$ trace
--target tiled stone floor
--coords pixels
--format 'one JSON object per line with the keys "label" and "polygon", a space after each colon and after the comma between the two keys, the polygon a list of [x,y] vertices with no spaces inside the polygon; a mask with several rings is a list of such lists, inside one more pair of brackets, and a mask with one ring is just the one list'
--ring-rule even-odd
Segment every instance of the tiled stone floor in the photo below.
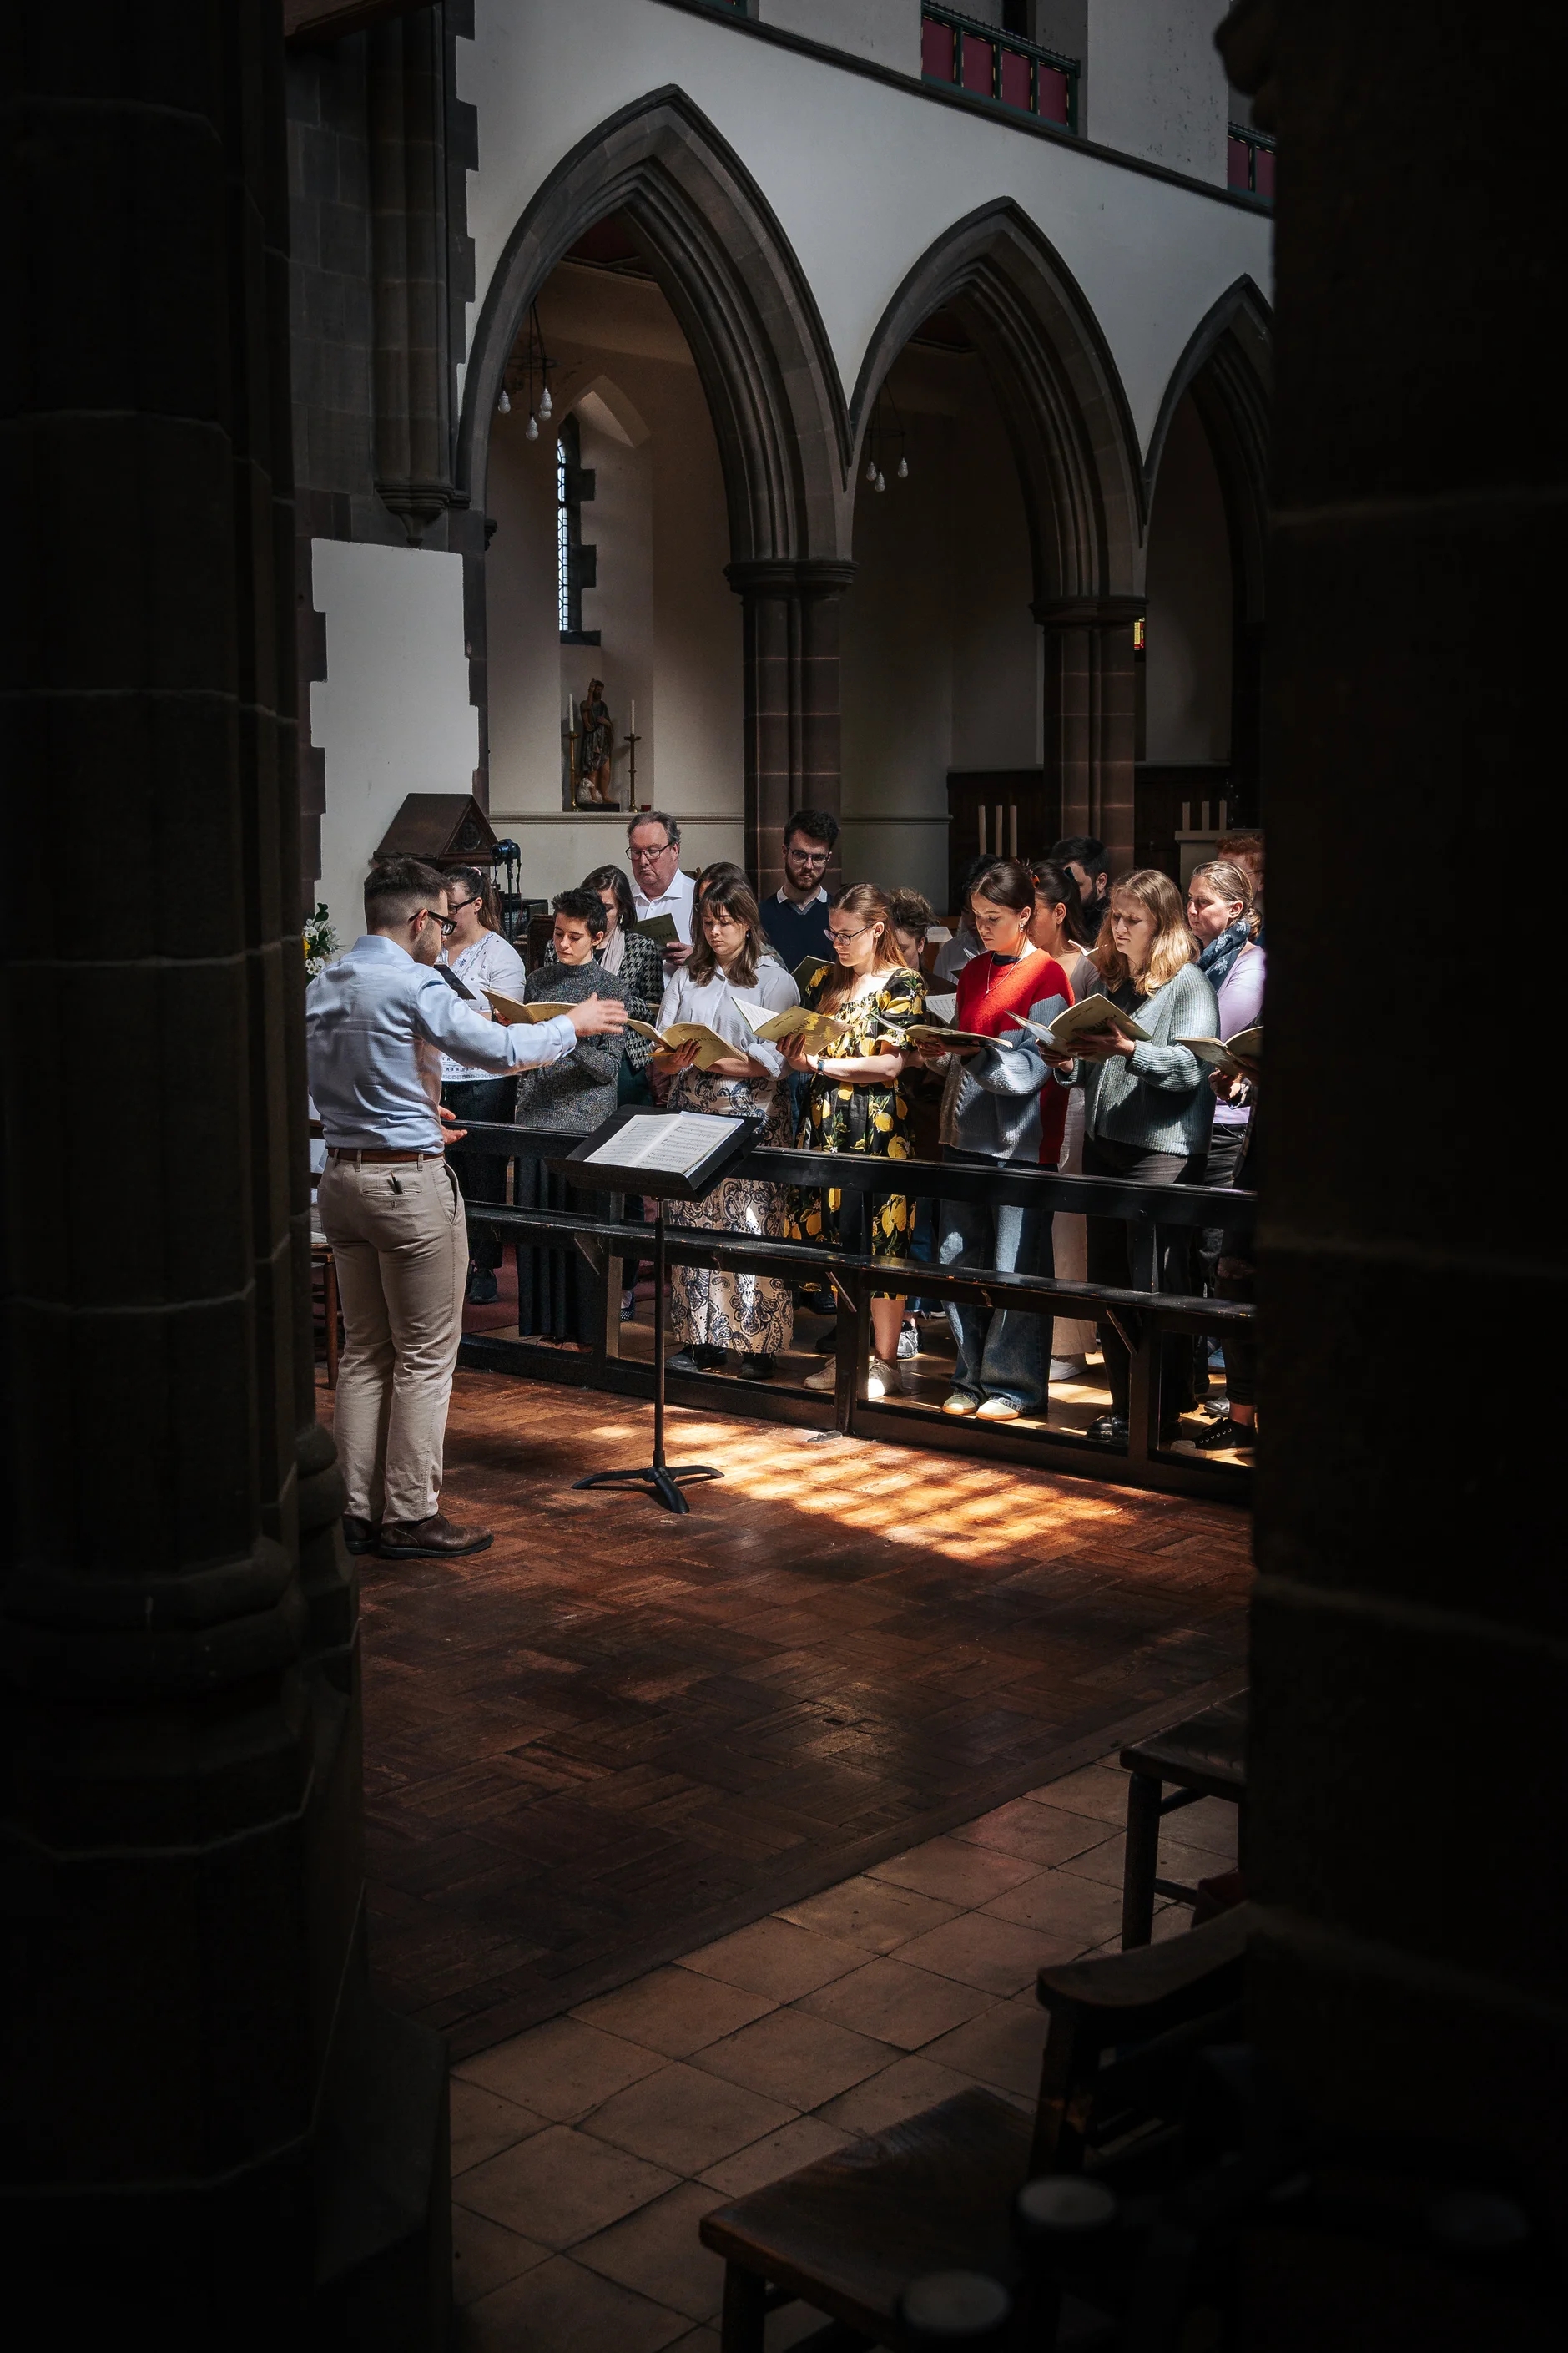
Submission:
{"label": "tiled stone floor", "polygon": [[464,1370],[453,1391],[445,1507],[493,1527],[493,1549],[456,1562],[361,1563],[370,1953],[384,1997],[447,2033],[456,2056],[479,2052],[731,1930],[864,1871],[1233,1689],[1244,1678],[1249,1525],[1239,1511],[1080,1480],[688,1409],[671,1414],[671,1457],[721,1465],[722,1482],[696,1490],[688,1518],[573,1486],[584,1471],[649,1459],[651,1412],[639,1402]]}
{"label": "tiled stone floor", "polygon": [[[455,2265],[463,2353],[717,2353],[721,2267],[697,2238],[703,2212],[977,2082],[1032,2110],[1045,2023],[1032,1989],[1040,1964],[1117,1947],[1126,1778],[1111,1758],[1074,1772],[805,1900],[784,1908],[458,2065],[452,2082]],[[1174,1816],[1161,1844],[1162,1875],[1189,1883],[1233,1865],[1236,1810],[1207,1799]],[[769,2348],[788,2347],[822,2322],[798,2305],[769,2319]],[[1162,1903],[1155,1936],[1181,1933],[1191,1915]]]}

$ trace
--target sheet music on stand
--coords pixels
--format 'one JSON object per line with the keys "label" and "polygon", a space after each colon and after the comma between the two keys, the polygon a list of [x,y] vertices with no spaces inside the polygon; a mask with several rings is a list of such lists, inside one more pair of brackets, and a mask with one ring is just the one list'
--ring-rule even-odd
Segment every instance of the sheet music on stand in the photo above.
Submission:
{"label": "sheet music on stand", "polygon": [[689,1113],[636,1113],[610,1138],[584,1155],[586,1162],[689,1177],[719,1146],[735,1134],[737,1122],[724,1116]]}

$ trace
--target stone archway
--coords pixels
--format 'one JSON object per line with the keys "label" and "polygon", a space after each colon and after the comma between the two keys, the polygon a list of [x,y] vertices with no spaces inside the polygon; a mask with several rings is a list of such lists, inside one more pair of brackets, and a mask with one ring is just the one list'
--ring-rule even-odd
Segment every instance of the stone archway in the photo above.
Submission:
{"label": "stone archway", "polygon": [[784,818],[801,800],[837,810],[839,792],[838,600],[850,577],[849,419],[835,361],[812,294],[776,216],[736,155],[683,92],[668,88],[608,119],[562,161],[516,224],[485,296],[469,355],[458,450],[458,483],[479,507],[483,503],[490,420],[516,332],[546,278],[589,227],[612,213],[623,216],[688,339],[714,425],[725,487],[731,555],[726,575],[744,604],[745,839],[748,862],[762,890],[777,885]]}
{"label": "stone archway", "polygon": [[1261,681],[1268,540],[1269,418],[1272,395],[1272,315],[1265,297],[1248,276],[1236,281],[1200,322],[1172,373],[1154,427],[1143,471],[1149,511],[1167,437],[1177,406],[1189,390],[1207,438],[1222,489],[1231,554],[1233,599],[1231,786],[1234,804],[1245,821],[1257,821],[1260,753]]}
{"label": "stone archway", "polygon": [[857,450],[887,370],[921,322],[939,310],[954,312],[982,359],[1014,450],[1026,509],[1033,572],[1032,612],[1047,634],[1045,724],[1047,782],[1058,791],[1063,830],[1098,833],[1123,863],[1131,859],[1132,839],[1133,681],[1131,624],[1142,612],[1142,550],[1147,506],[1135,429],[1113,357],[1072,274],[1032,221],[1013,203],[1000,201],[958,221],[916,262],[889,303],[868,346],[850,412]]}

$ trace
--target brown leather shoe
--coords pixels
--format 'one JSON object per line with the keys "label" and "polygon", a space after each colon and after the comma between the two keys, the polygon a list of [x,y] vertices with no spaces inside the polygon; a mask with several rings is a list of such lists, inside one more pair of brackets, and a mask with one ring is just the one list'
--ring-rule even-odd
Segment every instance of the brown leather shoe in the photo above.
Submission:
{"label": "brown leather shoe", "polygon": [[384,1523],[380,1530],[379,1553],[383,1558],[452,1557],[476,1553],[489,1547],[493,1541],[490,1530],[459,1527],[437,1513],[418,1523]]}
{"label": "brown leather shoe", "polygon": [[376,1549],[377,1533],[375,1525],[367,1518],[344,1514],[342,1526],[346,1547],[349,1553],[356,1556],[373,1553]]}

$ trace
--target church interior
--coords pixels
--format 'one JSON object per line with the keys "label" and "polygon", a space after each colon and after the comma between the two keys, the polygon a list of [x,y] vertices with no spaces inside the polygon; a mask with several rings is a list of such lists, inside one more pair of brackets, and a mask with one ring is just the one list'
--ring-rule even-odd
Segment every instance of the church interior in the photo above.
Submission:
{"label": "church interior", "polygon": [[[1458,935],[1510,943],[1510,1011],[1545,1002],[1542,933],[1511,901],[1560,845],[1556,693],[1521,625],[1552,564],[1563,459],[1548,419],[1557,16],[1179,0],[193,0],[89,5],[19,25],[6,60],[12,348],[5,382],[23,543],[6,628],[10,806],[68,810],[81,860],[68,932],[5,940],[7,1449],[18,1504],[5,1564],[5,2249],[24,2301],[62,2336],[186,2353],[823,2353],[967,2346],[1011,2353],[1464,2353],[1565,2343],[1563,1869],[1553,1858],[1564,1662],[1555,1481],[1562,1244],[1538,1208],[1542,1081],[1505,1071]],[[982,1151],[1003,939],[1073,978],[1049,1022],[1095,991],[1111,1029],[1040,1046],[1022,1124]],[[366,1364],[418,1366],[439,1406],[428,1504],[395,1509],[387,1405],[364,1438]],[[1113,1085],[1178,1069],[1204,1126],[1241,1104],[1226,1161],[1109,1123]],[[373,1215],[411,1233],[438,1198],[441,1363]],[[736,976],[787,1010],[777,1045],[673,1029]],[[1483,1418],[1456,1372],[1504,1307],[1517,1388]],[[1269,1050],[1223,1025],[1226,976],[1267,951]],[[426,1024],[392,1082],[364,1040],[406,998]],[[502,966],[463,1008],[463,894]],[[566,1066],[600,1073],[591,1116],[541,1111]],[[344,1056],[395,1105],[344,1125]],[[1159,1027],[1190,985],[1218,1036]]]}

